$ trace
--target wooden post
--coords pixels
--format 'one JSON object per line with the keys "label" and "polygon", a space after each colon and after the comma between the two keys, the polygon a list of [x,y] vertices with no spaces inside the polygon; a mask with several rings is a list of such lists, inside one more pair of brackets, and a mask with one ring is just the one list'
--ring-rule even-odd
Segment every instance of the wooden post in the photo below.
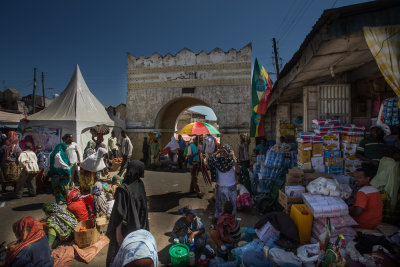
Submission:
{"label": "wooden post", "polygon": [[278,60],[278,55],[276,45],[276,40],[275,38],[271,39],[273,40],[273,44],[274,56],[275,60],[276,74],[277,80],[279,77],[279,72],[280,74]]}
{"label": "wooden post", "polygon": [[33,92],[33,113],[32,111],[33,115],[35,113],[36,101],[35,97],[36,93],[36,74],[37,68],[34,68],[34,77]]}
{"label": "wooden post", "polygon": [[44,79],[44,74],[42,71],[42,85],[43,99],[43,107],[45,108],[46,107],[45,100],[45,94]]}

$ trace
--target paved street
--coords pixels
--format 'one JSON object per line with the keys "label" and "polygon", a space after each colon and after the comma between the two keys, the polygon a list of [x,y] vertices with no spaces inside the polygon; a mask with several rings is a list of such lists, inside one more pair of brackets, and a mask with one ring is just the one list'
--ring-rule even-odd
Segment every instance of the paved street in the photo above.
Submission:
{"label": "paved street", "polygon": [[[176,220],[181,216],[176,213],[179,209],[186,205],[190,205],[198,210],[198,214],[204,223],[208,234],[208,231],[214,209],[214,205],[209,205],[209,200],[212,196],[212,187],[206,186],[200,174],[199,173],[200,188],[207,194],[202,200],[187,193],[190,185],[190,173],[179,173],[146,171],[144,181],[149,202],[150,210],[149,209],[150,230],[156,239],[159,253],[159,259],[162,266],[169,264],[169,256],[168,251],[170,243],[170,237],[171,231]],[[45,216],[41,210],[43,203],[54,200],[53,196],[44,194],[36,196],[35,198],[25,197],[19,200],[14,200],[10,199],[11,193],[1,194],[0,202],[5,201],[5,207],[0,208],[0,242],[4,241],[9,242],[13,241],[15,237],[12,230],[12,223],[24,216],[32,216],[39,218]],[[105,266],[107,248],[105,246],[90,264],[86,264],[75,260],[72,266]],[[255,211],[250,214],[238,213],[241,226],[249,227],[253,226],[257,217]]]}

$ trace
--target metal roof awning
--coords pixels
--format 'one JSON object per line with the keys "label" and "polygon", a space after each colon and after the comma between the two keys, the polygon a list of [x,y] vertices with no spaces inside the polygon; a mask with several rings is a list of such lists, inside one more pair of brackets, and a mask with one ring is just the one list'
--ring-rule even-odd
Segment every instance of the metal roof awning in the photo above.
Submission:
{"label": "metal roof awning", "polygon": [[374,64],[377,73],[379,71],[373,57],[365,41],[362,29],[363,26],[374,26],[400,24],[400,16],[395,15],[400,13],[400,1],[377,1],[334,9],[324,11],[324,12],[293,57],[285,66],[281,73],[274,87],[269,107],[277,101],[284,102],[290,102],[302,99],[302,88],[305,86],[337,81],[332,77],[337,77],[346,72],[354,70],[368,64]]}

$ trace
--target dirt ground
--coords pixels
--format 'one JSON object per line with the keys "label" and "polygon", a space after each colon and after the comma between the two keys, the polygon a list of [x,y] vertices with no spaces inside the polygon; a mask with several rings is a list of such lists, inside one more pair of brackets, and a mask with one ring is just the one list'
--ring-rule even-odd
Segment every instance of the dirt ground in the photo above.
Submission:
{"label": "dirt ground", "polygon": [[[169,252],[168,251],[172,241],[171,232],[175,222],[182,215],[178,215],[178,210],[186,205],[190,205],[198,211],[198,215],[202,220],[206,228],[207,234],[210,225],[214,210],[214,204],[211,200],[213,193],[213,187],[206,185],[199,173],[200,189],[207,194],[202,200],[188,193],[190,182],[190,173],[145,171],[145,177],[143,178],[149,202],[149,212],[150,230],[156,239],[159,256],[160,266],[167,266],[170,262]],[[0,203],[5,203],[4,207],[0,208],[0,242],[5,241],[8,243],[15,239],[12,229],[12,224],[20,218],[28,215],[40,218],[44,216],[41,208],[44,203],[55,200],[52,195],[45,194],[41,194],[35,197],[28,197],[26,192],[22,199],[11,199],[12,193],[8,192],[0,195]],[[89,264],[83,263],[76,259],[73,262],[72,266],[105,266],[106,257],[108,246],[105,246]],[[241,212],[238,213],[239,222],[242,227],[253,227],[258,218],[256,210],[252,210],[245,213]],[[212,245],[212,240],[208,237],[208,242]]]}

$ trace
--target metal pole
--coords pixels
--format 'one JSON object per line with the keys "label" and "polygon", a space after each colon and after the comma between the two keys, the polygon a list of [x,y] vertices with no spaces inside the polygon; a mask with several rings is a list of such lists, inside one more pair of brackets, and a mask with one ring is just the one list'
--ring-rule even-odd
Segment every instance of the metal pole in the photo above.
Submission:
{"label": "metal pole", "polygon": [[42,71],[42,85],[43,99],[43,107],[45,108],[46,107],[45,100],[45,94],[44,79],[44,74]]}
{"label": "metal pole", "polygon": [[276,39],[274,38],[272,38],[273,42],[274,56],[275,60],[275,64],[277,76],[278,79],[279,75],[280,71],[279,72],[278,56],[276,45]]}
{"label": "metal pole", "polygon": [[35,99],[36,93],[36,76],[37,68],[34,68],[34,77],[33,92],[33,113],[35,113],[36,101],[36,97]]}

